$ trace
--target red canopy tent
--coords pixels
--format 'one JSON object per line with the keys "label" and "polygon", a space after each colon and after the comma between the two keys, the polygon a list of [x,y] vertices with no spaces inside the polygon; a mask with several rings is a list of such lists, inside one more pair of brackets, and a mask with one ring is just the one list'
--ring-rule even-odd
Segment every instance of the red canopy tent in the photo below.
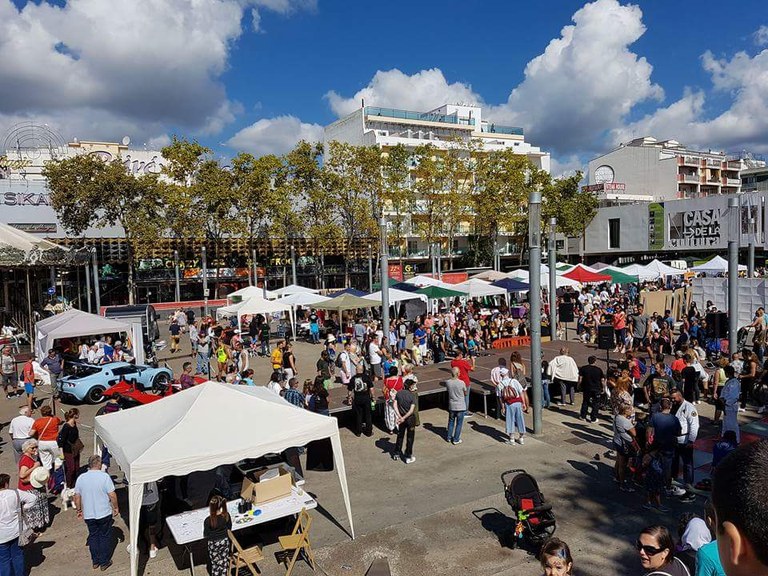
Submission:
{"label": "red canopy tent", "polygon": [[573,269],[563,275],[563,276],[581,283],[608,282],[612,281],[612,277],[606,274],[603,274],[591,271],[579,264],[574,267]]}

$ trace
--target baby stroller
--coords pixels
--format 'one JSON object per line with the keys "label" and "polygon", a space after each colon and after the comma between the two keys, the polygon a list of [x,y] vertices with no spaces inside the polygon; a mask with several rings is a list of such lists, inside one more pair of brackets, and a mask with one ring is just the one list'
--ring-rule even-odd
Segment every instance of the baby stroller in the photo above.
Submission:
{"label": "baby stroller", "polygon": [[553,535],[556,529],[556,520],[551,505],[547,503],[534,478],[522,469],[514,469],[502,473],[501,478],[505,491],[505,496],[514,513],[516,520],[511,546],[514,548],[524,540],[533,546],[537,548],[548,538]]}

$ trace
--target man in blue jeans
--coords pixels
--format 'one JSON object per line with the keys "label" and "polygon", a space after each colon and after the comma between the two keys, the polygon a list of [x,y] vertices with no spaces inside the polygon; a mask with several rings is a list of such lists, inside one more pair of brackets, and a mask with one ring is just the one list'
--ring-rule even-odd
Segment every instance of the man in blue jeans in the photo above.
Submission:
{"label": "man in blue jeans", "polygon": [[461,431],[466,409],[465,399],[468,389],[463,381],[459,379],[459,367],[452,367],[452,378],[446,381],[446,388],[448,395],[449,407],[449,418],[448,422],[446,440],[456,445],[461,443]]}
{"label": "man in blue jeans", "polygon": [[20,506],[28,510],[36,504],[36,498],[28,491],[9,489],[10,477],[6,474],[0,474],[0,576],[26,576],[25,565],[23,550],[19,545],[19,537],[20,521],[19,516]]}
{"label": "man in blue jeans", "polygon": [[99,455],[92,455],[88,460],[88,471],[78,477],[75,486],[74,502],[78,517],[85,520],[89,532],[88,543],[94,569],[105,571],[113,564],[111,559],[113,551],[112,533],[113,519],[119,512],[118,504],[114,485],[110,476],[101,470],[102,460]]}

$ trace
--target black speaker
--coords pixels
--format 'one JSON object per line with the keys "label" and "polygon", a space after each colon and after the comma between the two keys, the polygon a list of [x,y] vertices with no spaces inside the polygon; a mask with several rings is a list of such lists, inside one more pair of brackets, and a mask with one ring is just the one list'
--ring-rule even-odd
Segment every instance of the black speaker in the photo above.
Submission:
{"label": "black speaker", "polygon": [[708,336],[718,338],[726,338],[728,335],[728,315],[724,312],[711,312],[706,315],[706,320],[708,328],[707,333]]}
{"label": "black speaker", "polygon": [[614,331],[611,325],[599,325],[598,330],[597,339],[598,349],[603,350],[610,350],[614,348]]}
{"label": "black speaker", "polygon": [[574,322],[574,304],[571,302],[562,302],[559,306],[558,310],[559,322]]}

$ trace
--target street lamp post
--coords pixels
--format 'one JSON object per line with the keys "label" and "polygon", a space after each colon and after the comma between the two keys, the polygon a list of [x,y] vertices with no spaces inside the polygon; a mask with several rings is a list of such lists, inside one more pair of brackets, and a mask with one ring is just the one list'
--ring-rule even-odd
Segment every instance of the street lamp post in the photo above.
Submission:
{"label": "street lamp post", "polygon": [[87,305],[88,312],[92,314],[92,308],[90,292],[91,294],[90,265],[86,262],[84,269],[85,273],[86,289],[85,293]]}
{"label": "street lamp post", "polygon": [[[532,191],[529,195],[529,277],[530,281],[529,290],[530,322],[531,346],[531,374],[534,434],[540,434],[542,430],[542,392],[541,369],[541,286],[541,231],[540,214],[542,197],[540,191]],[[550,269],[550,274],[554,273]]]}
{"label": "street lamp post", "polygon": [[98,268],[98,260],[96,247],[95,246],[91,248],[92,258],[92,262],[93,276],[94,286],[95,308],[96,313],[99,314],[101,305],[100,296],[100,290]]}
{"label": "street lamp post", "polygon": [[370,243],[368,245],[368,266],[369,292],[373,293],[373,266],[372,247]]}
{"label": "street lamp post", "polygon": [[382,305],[382,328],[384,335],[383,340],[383,344],[388,345],[389,341],[389,304],[388,249],[386,225],[385,217],[381,216],[379,223],[380,227],[381,241],[381,283]]}
{"label": "street lamp post", "polygon": [[295,252],[295,246],[291,244],[291,249],[292,271],[292,283],[297,286],[297,270]]}
{"label": "street lamp post", "polygon": [[739,200],[736,196],[729,199],[729,221],[728,262],[728,309],[729,331],[729,353],[733,354],[737,348],[738,316],[738,257],[740,226],[740,219]]}
{"label": "street lamp post", "polygon": [[180,276],[179,257],[178,250],[174,250],[174,257],[175,279],[175,302],[181,302],[180,287]]}
{"label": "street lamp post", "polygon": [[756,238],[755,223],[755,218],[750,217],[749,222],[749,233],[748,256],[748,278],[754,278],[755,262],[755,244]]}
{"label": "street lamp post", "polygon": [[201,249],[201,259],[202,281],[203,288],[204,306],[204,316],[208,317],[209,311],[209,306],[208,302],[209,298],[208,292],[207,273],[207,251],[205,245]]}
{"label": "street lamp post", "polygon": [[548,244],[548,249],[549,285],[548,292],[549,302],[550,336],[552,342],[558,340],[557,333],[557,321],[558,317],[556,305],[556,227],[557,221],[555,217],[550,218],[550,226]]}

